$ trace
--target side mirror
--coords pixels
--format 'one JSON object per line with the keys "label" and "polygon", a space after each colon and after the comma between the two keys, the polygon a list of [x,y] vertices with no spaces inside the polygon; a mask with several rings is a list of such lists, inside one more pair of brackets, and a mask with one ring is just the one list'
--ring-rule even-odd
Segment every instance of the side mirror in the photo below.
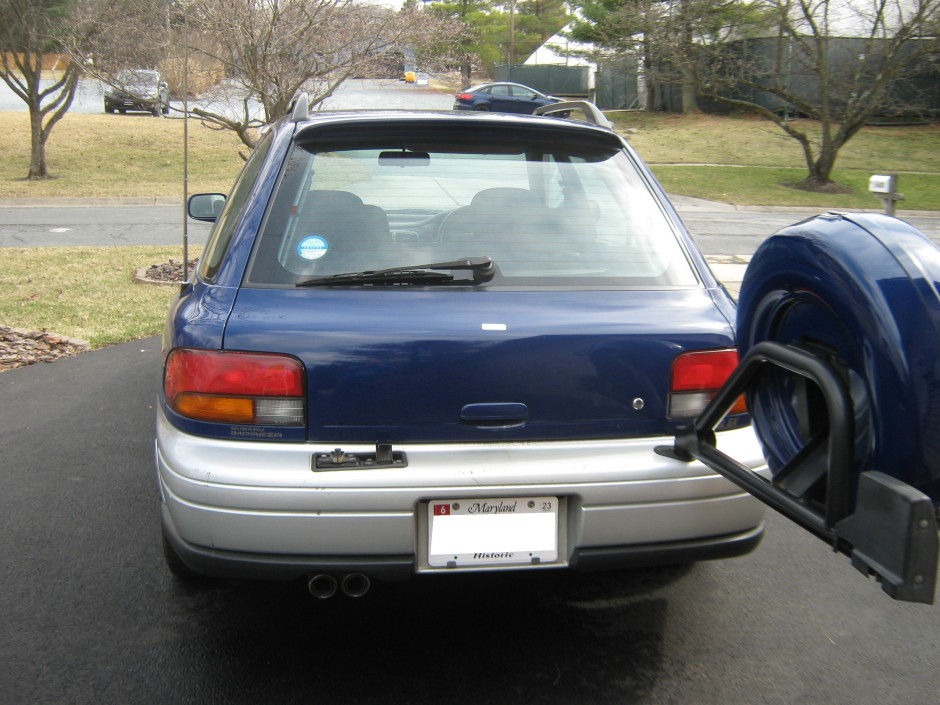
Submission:
{"label": "side mirror", "polygon": [[196,194],[190,197],[187,204],[187,215],[195,220],[207,222],[215,222],[223,209],[226,199],[225,194],[215,193],[207,193],[203,194]]}

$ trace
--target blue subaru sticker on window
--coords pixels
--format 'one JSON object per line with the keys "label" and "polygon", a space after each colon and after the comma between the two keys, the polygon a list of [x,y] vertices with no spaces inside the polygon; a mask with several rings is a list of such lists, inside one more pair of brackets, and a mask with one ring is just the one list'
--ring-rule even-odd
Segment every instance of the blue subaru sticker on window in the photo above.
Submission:
{"label": "blue subaru sticker on window", "polygon": [[297,250],[300,257],[309,260],[314,260],[318,259],[326,254],[329,248],[327,241],[323,237],[317,236],[309,236],[302,240],[298,245]]}

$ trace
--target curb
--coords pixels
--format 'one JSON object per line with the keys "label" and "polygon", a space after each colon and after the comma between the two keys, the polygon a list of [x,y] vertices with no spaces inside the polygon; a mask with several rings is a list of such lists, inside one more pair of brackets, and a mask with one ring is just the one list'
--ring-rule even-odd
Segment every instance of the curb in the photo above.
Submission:
{"label": "curb", "polygon": [[118,206],[135,207],[176,206],[183,207],[182,195],[176,196],[119,197],[93,197],[81,198],[59,197],[37,198],[0,198],[0,208],[39,207],[87,207]]}

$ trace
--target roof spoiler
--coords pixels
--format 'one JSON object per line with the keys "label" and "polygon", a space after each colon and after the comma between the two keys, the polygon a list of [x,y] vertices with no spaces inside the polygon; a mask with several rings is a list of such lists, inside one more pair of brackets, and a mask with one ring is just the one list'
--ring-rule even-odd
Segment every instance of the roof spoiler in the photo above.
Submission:
{"label": "roof spoiler", "polygon": [[573,100],[560,102],[536,108],[535,115],[546,115],[561,112],[569,112],[572,110],[582,110],[585,116],[586,122],[601,127],[613,130],[613,126],[600,109],[592,102],[584,100]]}

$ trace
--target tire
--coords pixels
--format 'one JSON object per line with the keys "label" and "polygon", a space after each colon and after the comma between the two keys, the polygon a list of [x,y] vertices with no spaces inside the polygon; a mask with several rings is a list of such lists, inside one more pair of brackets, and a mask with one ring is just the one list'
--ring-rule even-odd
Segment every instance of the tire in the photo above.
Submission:
{"label": "tire", "polygon": [[178,555],[168,539],[165,532],[162,531],[162,544],[165,563],[170,572],[177,578],[183,581],[191,582],[205,579],[205,577],[189,568]]}
{"label": "tire", "polygon": [[473,108],[473,110],[481,112],[488,112],[491,110],[490,107],[484,104],[480,104]]}
{"label": "tire", "polygon": [[[824,356],[830,354],[843,361],[855,410],[855,474],[871,469],[889,474],[940,501],[940,252],[940,248],[908,224],[888,216],[859,214],[826,214],[785,229],[762,244],[753,257],[742,282],[737,315],[738,348],[742,358],[757,342],[768,341],[796,345]],[[805,410],[818,407],[813,384],[800,384],[795,376],[777,368],[761,374],[746,398],[772,472],[776,475],[805,444],[806,429],[827,421]]]}

